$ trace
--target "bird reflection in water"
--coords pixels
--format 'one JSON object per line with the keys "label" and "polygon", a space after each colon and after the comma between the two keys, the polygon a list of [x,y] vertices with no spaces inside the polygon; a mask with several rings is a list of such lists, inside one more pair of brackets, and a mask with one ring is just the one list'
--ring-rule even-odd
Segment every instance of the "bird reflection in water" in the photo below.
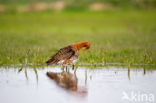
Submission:
{"label": "bird reflection in water", "polygon": [[78,93],[80,95],[84,95],[82,96],[87,95],[87,91],[86,88],[79,87],[78,84],[78,79],[75,73],[74,74],[67,72],[64,71],[59,73],[51,72],[47,72],[47,76],[51,79],[55,81],[58,86],[63,88],[67,90],[69,90],[73,92]]}

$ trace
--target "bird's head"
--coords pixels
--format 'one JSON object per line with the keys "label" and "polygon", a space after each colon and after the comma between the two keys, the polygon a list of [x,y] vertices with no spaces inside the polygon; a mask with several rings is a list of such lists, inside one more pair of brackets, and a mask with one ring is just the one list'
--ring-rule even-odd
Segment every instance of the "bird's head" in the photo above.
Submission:
{"label": "bird's head", "polygon": [[90,43],[88,42],[77,42],[79,43],[75,43],[74,45],[81,55],[85,50],[86,50],[90,48]]}

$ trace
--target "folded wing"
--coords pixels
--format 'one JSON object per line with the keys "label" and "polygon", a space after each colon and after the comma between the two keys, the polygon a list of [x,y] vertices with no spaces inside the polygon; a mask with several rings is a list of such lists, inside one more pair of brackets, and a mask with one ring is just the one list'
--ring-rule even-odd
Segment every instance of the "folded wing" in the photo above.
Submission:
{"label": "folded wing", "polygon": [[75,51],[73,50],[72,46],[69,46],[62,48],[54,55],[45,63],[48,65],[53,64],[57,64],[59,61],[69,59],[74,55],[75,55]]}

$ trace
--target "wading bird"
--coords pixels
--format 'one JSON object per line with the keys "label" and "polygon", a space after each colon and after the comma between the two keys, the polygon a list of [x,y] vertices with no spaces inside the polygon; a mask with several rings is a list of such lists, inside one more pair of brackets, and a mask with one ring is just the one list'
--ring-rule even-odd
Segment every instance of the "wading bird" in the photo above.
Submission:
{"label": "wading bird", "polygon": [[54,64],[58,65],[62,65],[62,69],[65,69],[63,68],[69,66],[67,65],[72,65],[74,70],[74,65],[75,63],[78,59],[79,55],[83,53],[83,51],[84,51],[90,48],[90,43],[88,42],[77,42],[79,43],[74,43],[69,45],[65,47],[60,49],[57,53],[52,56],[51,57],[46,63],[47,65]]}

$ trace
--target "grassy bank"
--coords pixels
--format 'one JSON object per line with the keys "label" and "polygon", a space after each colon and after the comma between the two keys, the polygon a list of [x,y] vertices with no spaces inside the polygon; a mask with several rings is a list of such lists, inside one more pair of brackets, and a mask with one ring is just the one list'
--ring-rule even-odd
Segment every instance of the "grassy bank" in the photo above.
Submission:
{"label": "grassy bank", "polygon": [[26,62],[31,63],[43,63],[54,53],[59,49],[71,43],[81,41],[90,41],[92,45],[89,51],[85,52],[81,57],[79,62],[95,63],[104,62],[134,63],[152,64],[156,64],[156,16],[155,11],[106,11],[104,12],[62,12],[56,13],[52,12],[18,13],[6,13],[0,14],[0,64],[17,64]]}

